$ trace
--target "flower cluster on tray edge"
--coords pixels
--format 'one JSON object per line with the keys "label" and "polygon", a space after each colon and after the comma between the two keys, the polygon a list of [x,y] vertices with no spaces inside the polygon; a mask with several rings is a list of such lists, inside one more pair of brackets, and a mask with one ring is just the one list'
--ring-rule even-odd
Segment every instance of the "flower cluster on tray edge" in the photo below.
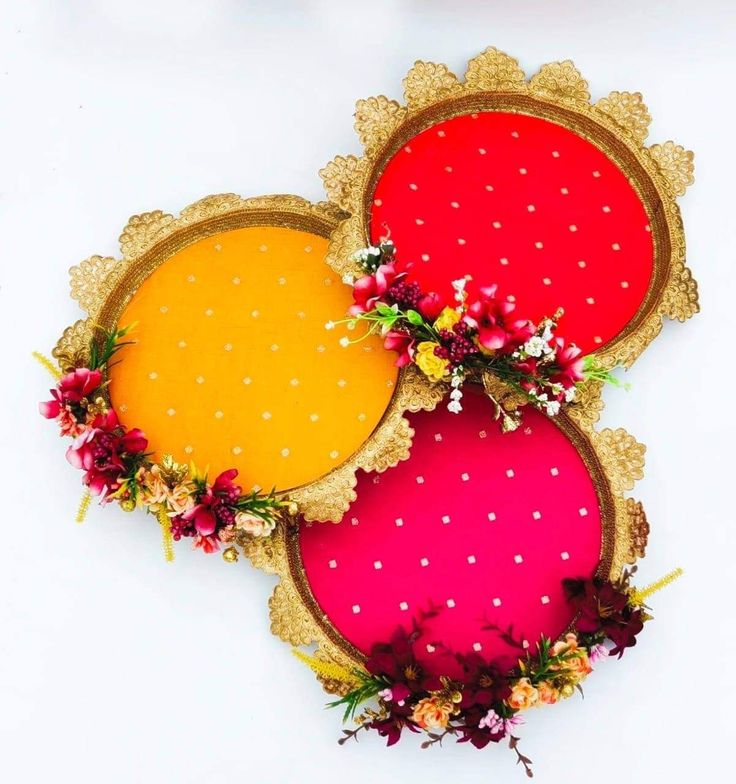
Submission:
{"label": "flower cluster on tray edge", "polygon": [[[81,504],[77,519],[80,523],[92,496],[98,496],[103,505],[115,500],[126,512],[140,507],[155,515],[163,530],[164,551],[168,560],[173,560],[172,539],[193,538],[194,547],[209,553],[219,550],[221,543],[232,544],[238,531],[250,536],[261,537],[270,535],[279,519],[297,514],[296,504],[277,498],[274,491],[267,494],[247,493],[235,482],[238,473],[236,469],[223,470],[212,482],[192,464],[179,464],[168,454],[158,463],[151,461],[145,434],[138,428],[128,429],[121,423],[106,394],[108,368],[112,359],[121,348],[134,342],[127,339],[131,326],[108,333],[101,330],[101,338],[91,342],[87,367],[77,367],[59,378],[57,386],[51,390],[52,399],[39,405],[40,414],[56,421],[62,435],[74,439],[65,454],[70,464],[84,471],[83,482],[88,490]],[[237,560],[237,550],[229,546],[224,553],[226,560]],[[53,372],[53,365],[42,358],[43,363]]]}
{"label": "flower cluster on tray edge", "polygon": [[[554,335],[562,310],[536,324],[517,315],[513,301],[499,297],[496,285],[479,287],[472,296],[468,290],[469,276],[452,281],[455,302],[450,306],[438,293],[423,291],[417,281],[412,279],[412,264],[398,260],[394,243],[386,237],[377,245],[362,249],[353,256],[365,274],[355,279],[350,275],[344,281],[352,285],[354,302],[345,321],[350,330],[363,323],[368,329],[358,340],[378,332],[383,338],[385,348],[399,354],[395,365],[403,367],[412,363],[432,382],[450,384],[448,409],[455,414],[462,410],[462,386],[468,380],[483,380],[486,392],[496,406],[496,416],[504,432],[516,429],[521,421],[521,407],[528,403],[550,416],[555,416],[564,404],[574,401],[578,384],[591,378],[619,385],[617,378],[574,345]],[[331,330],[338,322],[328,322],[326,327]],[[343,346],[352,342],[343,337]]]}
{"label": "flower cluster on tray edge", "polygon": [[[425,623],[441,610],[432,608],[414,620],[411,632],[400,626],[389,641],[374,643],[363,668],[350,669],[295,650],[295,654],[325,680],[344,684],[346,693],[328,706],[344,708],[343,721],[354,720],[358,727],[344,730],[340,744],[357,737],[360,731],[375,731],[393,745],[399,741],[404,730],[428,735],[421,748],[439,744],[449,735],[480,748],[506,739],[531,778],[531,761],[517,750],[516,728],[523,723],[522,713],[529,708],[553,704],[574,694],[593,669],[593,665],[609,656],[621,657],[626,649],[633,646],[646,621],[652,619],[645,604],[649,596],[675,580],[683,573],[678,568],[641,591],[629,585],[635,566],[615,582],[599,579],[564,579],[564,593],[576,619],[571,629],[555,642],[541,636],[534,650],[515,638],[512,629],[503,630],[489,623],[482,628],[498,632],[509,646],[519,651],[519,661],[510,671],[499,662],[486,660],[477,652],[461,654],[446,650],[458,664],[463,675],[453,678],[428,674],[414,655],[415,644],[425,632]],[[363,706],[373,700],[374,707]],[[434,640],[435,649],[442,646]]]}

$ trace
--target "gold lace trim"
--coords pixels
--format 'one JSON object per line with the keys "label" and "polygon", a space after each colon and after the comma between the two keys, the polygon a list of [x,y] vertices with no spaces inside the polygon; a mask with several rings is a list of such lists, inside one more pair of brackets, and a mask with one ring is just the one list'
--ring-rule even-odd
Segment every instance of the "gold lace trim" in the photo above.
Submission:
{"label": "gold lace trim", "polygon": [[661,330],[664,317],[685,321],[699,310],[697,285],[685,263],[685,243],[683,227],[676,199],[693,180],[693,153],[672,142],[644,146],[651,118],[640,93],[614,92],[591,105],[587,82],[570,61],[546,64],[528,82],[516,59],[491,47],[469,62],[463,83],[443,65],[417,61],[404,80],[405,106],[383,96],[357,101],[355,126],[364,149],[364,157],[338,156],[320,171],[329,198],[349,214],[333,232],[327,261],[340,275],[359,271],[351,254],[369,243],[369,217],[374,189],[391,157],[417,134],[441,121],[473,112],[490,111],[515,112],[550,120],[585,138],[610,158],[626,174],[648,212],[654,244],[654,270],[648,291],[633,319],[596,355],[604,366],[630,366]]}
{"label": "gold lace trim", "polygon": [[[281,226],[305,231],[327,238],[346,214],[329,202],[314,204],[298,196],[278,195],[244,199],[234,193],[206,197],[183,209],[178,217],[158,211],[132,216],[120,236],[122,258],[93,256],[70,269],[71,295],[89,315],[65,330],[52,353],[64,371],[83,364],[88,360],[90,342],[95,336],[95,324],[107,330],[114,328],[123,310],[145,279],[174,254],[190,244],[217,233],[249,226]],[[346,461],[327,474],[308,484],[280,491],[279,497],[288,496],[297,503],[304,518],[311,521],[338,521],[355,498],[356,470],[382,471],[408,458],[413,433],[403,412],[434,408],[441,398],[442,390],[430,384],[422,374],[409,370],[400,374],[391,400],[380,422],[361,448]]]}
{"label": "gold lace trim", "polygon": [[[625,566],[643,556],[649,532],[649,527],[641,504],[623,496],[643,474],[645,448],[623,429],[595,431],[594,424],[600,407],[595,405],[596,391],[590,388],[586,393],[589,398],[586,413],[572,408],[552,419],[573,444],[583,459],[596,487],[602,523],[602,541],[597,575],[615,580],[620,577]],[[279,576],[280,580],[269,602],[272,632],[290,645],[316,645],[319,657],[346,667],[360,666],[366,657],[337,630],[318,604],[311,590],[301,559],[298,526],[280,527],[270,540],[252,539],[244,544],[244,550],[254,566]],[[331,682],[322,684],[329,692],[338,693],[345,686]]]}

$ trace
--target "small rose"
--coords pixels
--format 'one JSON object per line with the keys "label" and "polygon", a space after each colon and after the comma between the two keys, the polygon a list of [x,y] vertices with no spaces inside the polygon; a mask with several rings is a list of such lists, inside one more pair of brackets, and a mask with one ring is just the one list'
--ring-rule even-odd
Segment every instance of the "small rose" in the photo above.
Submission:
{"label": "small rose", "polygon": [[270,517],[268,519],[247,511],[239,511],[235,517],[235,527],[254,537],[264,537],[270,535],[276,526],[276,520]]}
{"label": "small rose", "polygon": [[515,710],[525,710],[535,705],[539,699],[539,692],[534,686],[528,678],[520,678],[513,686],[511,694],[507,701],[508,705]]}

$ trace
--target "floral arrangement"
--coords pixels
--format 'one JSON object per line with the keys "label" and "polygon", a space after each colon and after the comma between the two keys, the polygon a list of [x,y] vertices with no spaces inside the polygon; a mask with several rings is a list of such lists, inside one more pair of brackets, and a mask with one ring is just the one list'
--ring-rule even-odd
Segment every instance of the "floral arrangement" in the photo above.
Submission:
{"label": "floral arrangement", "polygon": [[[103,334],[100,340],[91,342],[87,366],[75,368],[63,376],[48,358],[36,356],[59,380],[52,392],[52,399],[39,405],[41,415],[58,423],[60,435],[73,438],[65,456],[70,464],[84,472],[83,482],[87,489],[80,505],[76,522],[82,522],[93,496],[98,496],[103,505],[116,500],[125,512],[141,507],[156,517],[162,529],[164,550],[167,560],[173,560],[173,542],[192,537],[194,546],[209,554],[220,549],[220,543],[231,544],[239,532],[255,537],[269,536],[283,514],[296,515],[295,504],[277,499],[273,491],[266,495],[245,492],[235,482],[237,469],[224,470],[212,482],[193,465],[177,464],[169,454],[156,464],[149,458],[147,437],[139,428],[124,428],[109,401],[106,376],[111,360],[122,347],[133,342],[125,339],[131,331],[130,327]],[[229,545],[223,554],[227,561],[237,560],[237,550]]]}
{"label": "floral arrangement", "polygon": [[[610,656],[621,657],[627,648],[634,646],[645,622],[651,618],[644,603],[648,597],[683,574],[679,568],[641,591],[629,586],[633,569],[615,583],[599,579],[570,579],[563,581],[565,595],[576,616],[573,628],[555,642],[543,636],[533,650],[514,638],[512,631],[488,625],[483,628],[498,631],[506,642],[519,651],[518,665],[505,672],[499,662],[487,661],[479,653],[452,654],[462,673],[458,678],[428,675],[415,656],[414,646],[423,633],[423,623],[438,612],[434,609],[415,622],[411,633],[399,627],[389,642],[374,643],[363,669],[350,669],[296,652],[323,680],[343,685],[344,696],[328,705],[344,708],[344,721],[354,719],[358,728],[344,730],[340,744],[357,737],[360,731],[375,731],[393,745],[399,741],[404,730],[427,734],[422,749],[441,743],[448,736],[454,736],[458,742],[468,742],[479,749],[506,739],[531,778],[531,761],[519,752],[516,732],[528,708],[554,704],[573,695],[598,662]],[[376,707],[359,708],[372,699]]]}
{"label": "floral arrangement", "polygon": [[[574,345],[555,335],[558,320],[562,315],[562,310],[536,324],[517,315],[512,300],[499,298],[496,285],[479,287],[472,299],[467,289],[468,276],[452,282],[455,302],[450,305],[436,292],[424,292],[411,275],[412,265],[398,261],[394,243],[386,237],[378,245],[362,249],[353,255],[365,274],[355,280],[351,275],[345,280],[353,286],[354,304],[349,308],[348,328],[353,329],[360,323],[367,325],[366,335],[381,333],[385,348],[399,354],[395,364],[401,368],[413,363],[431,382],[450,384],[449,411],[459,413],[462,409],[462,385],[469,379],[482,378],[487,393],[496,406],[496,416],[505,432],[516,429],[521,421],[520,407],[528,403],[550,416],[556,416],[563,404],[575,401],[577,384],[591,378],[618,384],[617,379]],[[328,322],[327,329],[333,328],[336,322]],[[351,342],[343,337],[343,345]]]}

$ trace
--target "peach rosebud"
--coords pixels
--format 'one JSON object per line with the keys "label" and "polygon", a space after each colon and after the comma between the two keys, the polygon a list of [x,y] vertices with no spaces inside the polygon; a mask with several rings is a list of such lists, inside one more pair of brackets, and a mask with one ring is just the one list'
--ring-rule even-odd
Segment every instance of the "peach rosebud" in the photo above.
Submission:
{"label": "peach rosebud", "polygon": [[235,519],[235,527],[252,536],[259,537],[263,537],[267,536],[274,530],[276,523],[273,518],[266,519],[253,513],[245,511],[241,511],[236,514]]}
{"label": "peach rosebud", "polygon": [[508,705],[515,710],[525,710],[535,705],[539,699],[539,693],[536,687],[532,684],[528,678],[524,677],[519,679],[514,685],[510,696],[507,701]]}
{"label": "peach rosebud", "polygon": [[564,639],[556,642],[552,647],[550,652],[552,656],[556,656],[562,653],[570,653],[578,650],[578,640],[576,634],[571,632],[566,634]]}
{"label": "peach rosebud", "polygon": [[417,725],[423,729],[443,729],[447,726],[453,707],[451,702],[436,695],[419,700],[414,709],[411,718]]}

